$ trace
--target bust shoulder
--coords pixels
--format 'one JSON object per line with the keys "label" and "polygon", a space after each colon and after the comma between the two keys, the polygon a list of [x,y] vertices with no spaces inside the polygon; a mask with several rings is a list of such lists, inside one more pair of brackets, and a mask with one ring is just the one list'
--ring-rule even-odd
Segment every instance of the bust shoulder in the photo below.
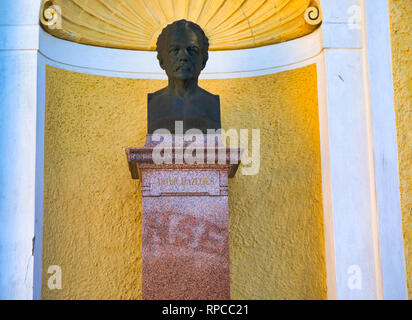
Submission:
{"label": "bust shoulder", "polygon": [[166,91],[167,87],[165,88],[164,88],[155,92],[151,93],[148,94],[148,102],[151,103],[149,102],[156,98],[160,97],[166,94],[167,93]]}
{"label": "bust shoulder", "polygon": [[201,95],[208,98],[219,100],[219,95],[216,95],[209,92],[204,89],[199,87],[199,91],[200,95]]}
{"label": "bust shoulder", "polygon": [[209,92],[199,87],[199,91],[198,92],[193,98],[193,103],[200,106],[202,105],[206,107],[210,110],[213,110],[220,107],[220,99],[219,95],[216,95]]}

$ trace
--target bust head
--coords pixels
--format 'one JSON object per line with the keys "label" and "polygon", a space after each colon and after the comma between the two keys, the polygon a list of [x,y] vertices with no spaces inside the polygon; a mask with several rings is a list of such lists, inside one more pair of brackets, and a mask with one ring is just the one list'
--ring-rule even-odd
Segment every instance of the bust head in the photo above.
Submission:
{"label": "bust head", "polygon": [[176,121],[183,121],[184,132],[188,129],[196,128],[207,134],[208,129],[221,129],[219,97],[208,92],[198,86],[198,78],[208,59],[209,42],[204,32],[197,24],[184,20],[180,20],[166,26],[158,38],[157,45],[158,59],[161,67],[166,71],[168,78],[168,86],[154,93],[148,95],[148,132],[152,133],[159,129],[166,129],[175,134]]}
{"label": "bust head", "polygon": [[157,40],[157,56],[160,66],[165,70],[169,80],[197,80],[201,72],[204,68],[208,59],[208,54],[209,42],[204,32],[199,25],[189,21],[183,20],[173,22],[163,29]]}

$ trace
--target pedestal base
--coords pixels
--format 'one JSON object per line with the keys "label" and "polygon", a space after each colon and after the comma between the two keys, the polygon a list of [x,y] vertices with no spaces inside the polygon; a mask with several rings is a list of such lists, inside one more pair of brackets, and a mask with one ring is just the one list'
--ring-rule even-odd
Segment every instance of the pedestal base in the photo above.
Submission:
{"label": "pedestal base", "polygon": [[171,299],[175,300],[196,299],[230,299],[229,244],[229,237],[227,207],[227,197],[189,196],[170,197],[164,196],[158,198],[150,197],[145,197],[143,201],[143,286],[143,299]]}
{"label": "pedestal base", "polygon": [[[226,161],[222,163],[182,164],[156,164],[151,161],[150,153],[153,147],[148,140],[144,148],[131,148],[127,150],[129,163],[132,174],[142,180],[143,234],[143,261],[142,286],[143,300],[169,300],[210,299],[223,300],[230,299],[229,238],[228,211],[228,176],[234,174],[239,164],[231,164]],[[227,149],[228,156],[231,150]]]}

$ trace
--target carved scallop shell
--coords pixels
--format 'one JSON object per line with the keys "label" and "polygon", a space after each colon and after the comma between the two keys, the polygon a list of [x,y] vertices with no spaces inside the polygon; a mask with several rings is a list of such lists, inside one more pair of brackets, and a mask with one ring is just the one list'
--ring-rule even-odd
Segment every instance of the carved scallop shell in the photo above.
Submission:
{"label": "carved scallop shell", "polygon": [[84,44],[115,48],[142,50],[155,50],[157,37],[166,25],[176,20],[185,19],[195,22],[203,28],[210,41],[210,50],[229,50],[256,47],[283,42],[301,37],[314,31],[321,22],[320,6],[317,0],[44,0],[40,20],[43,27],[47,32],[59,38]]}

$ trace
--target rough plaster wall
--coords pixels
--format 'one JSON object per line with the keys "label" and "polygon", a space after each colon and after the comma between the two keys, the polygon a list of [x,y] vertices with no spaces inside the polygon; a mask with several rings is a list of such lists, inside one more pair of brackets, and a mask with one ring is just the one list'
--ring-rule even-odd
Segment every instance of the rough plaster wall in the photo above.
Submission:
{"label": "rough plaster wall", "polygon": [[411,195],[412,179],[412,156],[411,152],[412,144],[412,136],[410,130],[412,119],[412,22],[412,0],[389,0],[390,10],[391,30],[392,52],[393,70],[395,97],[395,107],[397,126],[397,132],[398,154],[400,178],[401,201],[403,220],[404,247],[405,253],[407,274],[408,290],[408,297],[412,300],[412,199]]}
{"label": "rough plaster wall", "polygon": [[[46,78],[45,190],[44,201],[43,278],[42,295],[44,299],[141,299],[141,197],[139,181],[131,180],[124,151],[126,147],[143,145],[146,131],[146,95],[164,86],[165,81],[121,79],[75,73],[47,67]],[[261,170],[257,176],[242,176],[240,171],[230,183],[229,205],[230,223],[231,292],[232,299],[323,299],[327,298],[322,203],[319,134],[316,77],[316,66],[312,66],[268,76],[243,79],[201,81],[200,86],[221,96],[223,128],[261,129]],[[61,265],[63,274],[63,290],[52,290],[47,289],[48,265]]]}

